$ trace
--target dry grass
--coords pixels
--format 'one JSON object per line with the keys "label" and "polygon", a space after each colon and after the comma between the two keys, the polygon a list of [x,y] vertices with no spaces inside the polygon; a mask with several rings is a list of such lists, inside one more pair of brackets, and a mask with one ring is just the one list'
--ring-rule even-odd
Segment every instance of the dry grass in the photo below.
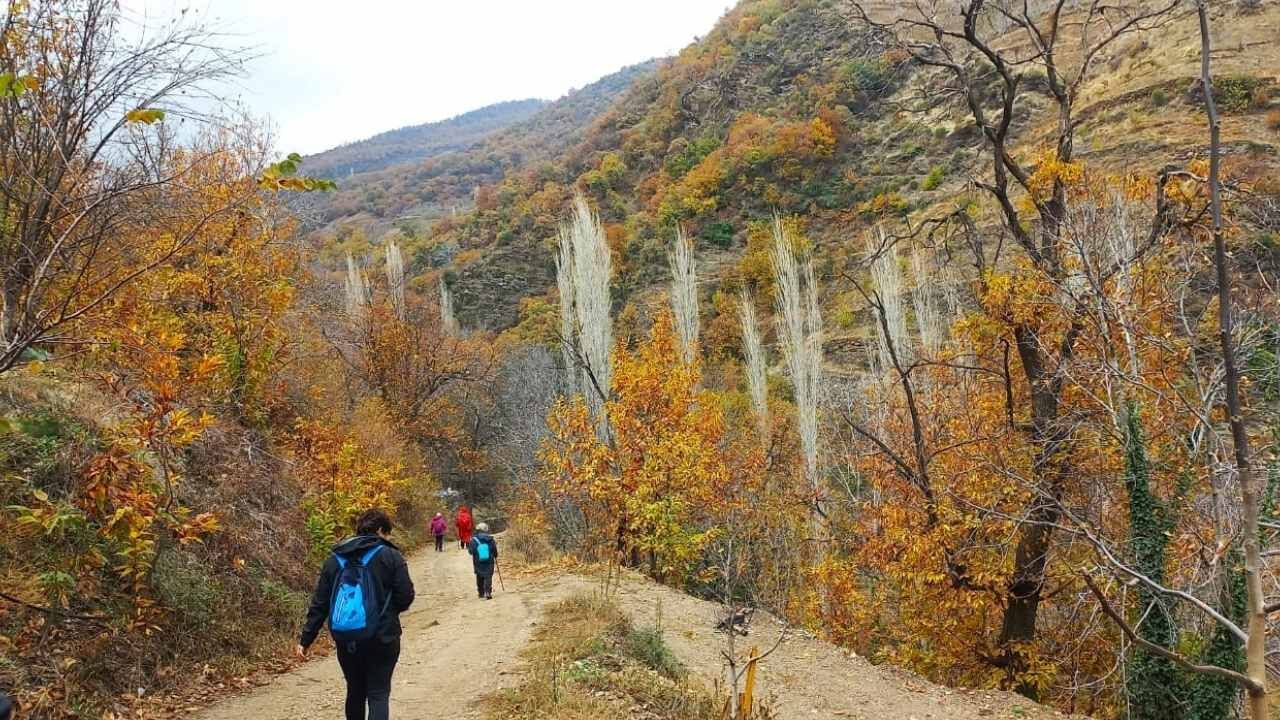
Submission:
{"label": "dry grass", "polygon": [[578,594],[548,608],[528,648],[522,654],[527,664],[525,677],[519,686],[486,699],[486,716],[495,720],[530,720],[553,717],[563,720],[612,720],[617,717],[683,720],[712,720],[720,717],[719,704],[711,691],[689,678],[662,640],[659,630],[636,629],[613,601],[598,594]]}
{"label": "dry grass", "polygon": [[1274,131],[1280,131],[1280,108],[1271,110],[1267,115],[1266,122],[1268,128]]}
{"label": "dry grass", "polygon": [[541,564],[555,559],[557,552],[544,534],[517,519],[510,526],[502,535],[503,551],[510,557],[519,562],[531,565]]}

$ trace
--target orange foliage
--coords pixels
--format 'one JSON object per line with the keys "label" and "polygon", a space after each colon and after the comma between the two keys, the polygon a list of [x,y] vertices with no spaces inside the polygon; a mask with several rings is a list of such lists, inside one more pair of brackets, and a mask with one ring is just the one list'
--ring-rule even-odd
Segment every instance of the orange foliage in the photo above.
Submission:
{"label": "orange foliage", "polygon": [[616,396],[605,405],[611,428],[608,440],[600,439],[582,399],[560,403],[549,416],[550,438],[543,451],[546,473],[556,492],[579,503],[586,513],[592,535],[582,543],[590,550],[611,545],[625,556],[641,553],[649,557],[656,574],[671,581],[687,576],[700,549],[718,533],[714,515],[734,475],[724,449],[724,414],[715,395],[700,389],[699,365],[682,363],[669,313],[658,314],[647,340],[632,352],[620,347],[614,363],[613,389]]}

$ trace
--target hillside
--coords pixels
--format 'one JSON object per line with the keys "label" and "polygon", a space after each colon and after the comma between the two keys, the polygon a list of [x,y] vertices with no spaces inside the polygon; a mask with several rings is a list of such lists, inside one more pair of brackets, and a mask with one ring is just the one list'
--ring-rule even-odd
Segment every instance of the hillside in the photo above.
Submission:
{"label": "hillside", "polygon": [[[1280,2],[1161,0],[895,3],[848,0],[744,0],[676,58],[630,67],[547,105],[507,104],[433,126],[395,131],[306,161],[277,155],[268,133],[228,107],[190,123],[192,100],[242,78],[254,51],[185,12],[141,40],[118,0],[37,0],[10,4],[0,68],[0,192],[7,215],[0,241],[0,689],[32,720],[176,718],[332,716],[342,693],[333,659],[296,667],[314,646],[298,632],[318,574],[346,536],[380,534],[402,549],[423,598],[412,606],[393,551],[406,635],[394,702],[498,720],[721,720],[734,701],[717,681],[791,627],[757,677],[775,707],[736,717],[1011,718],[1070,713],[1111,720],[1274,720],[1274,653],[1280,633],[1280,35]],[[466,552],[417,551],[437,512],[467,533],[462,506],[502,535],[497,599],[480,601]],[[503,14],[449,29],[483,55]],[[377,52],[352,57],[358,72],[388,71],[391,60]],[[305,39],[316,50],[341,45],[341,28]],[[633,27],[571,27],[606,42]],[[269,668],[298,670],[239,698]]]}
{"label": "hillside", "polygon": [[[524,115],[499,130],[496,126],[475,134],[466,148],[460,143],[450,149],[460,152],[436,153],[422,159],[357,174],[343,179],[334,195],[325,199],[319,211],[324,223],[386,224],[403,219],[433,218],[471,205],[474,188],[499,181],[508,170],[554,159],[579,141],[591,122],[639,80],[652,74],[659,64],[656,60],[627,67],[551,102],[535,106],[529,100],[517,104]],[[345,147],[328,152],[341,155]],[[476,114],[468,113],[457,120]]]}
{"label": "hillside", "polygon": [[[433,242],[468,250],[448,269],[464,324],[499,329],[517,324],[521,299],[544,292],[553,285],[550,245],[574,187],[584,189],[600,212],[614,248],[621,304],[665,277],[665,249],[678,222],[694,235],[714,274],[730,289],[760,270],[757,231],[773,212],[801,217],[812,241],[829,260],[846,254],[847,239],[876,221],[920,216],[927,207],[944,206],[989,168],[982,156],[982,143],[960,97],[947,90],[946,75],[912,61],[881,33],[862,28],[839,2],[747,0],[728,13],[713,30],[646,81],[638,83],[592,125],[580,142],[543,162],[523,163],[484,190],[477,210],[436,227]],[[1152,172],[1165,162],[1186,160],[1190,146],[1204,147],[1202,110],[1190,91],[1197,68],[1195,18],[1184,11],[1169,28],[1129,39],[1109,52],[1080,93],[1080,154],[1092,167]],[[1274,3],[1242,20],[1243,8],[1223,7],[1217,72],[1246,88],[1269,88],[1280,70],[1280,55],[1258,50],[1278,28]],[[1275,163],[1276,133],[1265,125],[1269,94],[1228,111],[1223,138],[1265,166]],[[1014,115],[1013,138],[1021,152],[1030,153],[1047,140],[1048,87],[1034,71]],[[1010,45],[1024,41],[1011,33]]]}
{"label": "hillside", "polygon": [[441,121],[399,128],[306,157],[304,161],[309,172],[318,177],[345,178],[423,159],[466,148],[492,133],[526,119],[548,104],[538,98],[497,103]]}

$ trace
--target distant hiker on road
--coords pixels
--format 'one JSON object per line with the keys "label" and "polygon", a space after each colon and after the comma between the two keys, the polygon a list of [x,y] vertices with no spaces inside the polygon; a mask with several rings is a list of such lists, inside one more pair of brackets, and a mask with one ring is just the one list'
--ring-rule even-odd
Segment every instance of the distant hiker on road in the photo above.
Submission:
{"label": "distant hiker on road", "polygon": [[447,522],[442,513],[437,512],[431,521],[430,528],[435,541],[435,548],[436,552],[442,552],[444,538],[447,528]]}
{"label": "distant hiker on road", "polygon": [[303,659],[327,619],[347,687],[345,710],[346,720],[365,720],[367,703],[369,720],[388,720],[392,675],[400,653],[401,626],[399,616],[413,603],[415,592],[403,554],[389,539],[393,524],[382,510],[371,509],[361,514],[355,524],[356,536],[337,545],[323,566],[295,653]]}
{"label": "distant hiker on road", "polygon": [[492,599],[492,581],[498,554],[497,542],[489,532],[489,526],[485,523],[479,523],[475,537],[471,538],[467,545],[468,551],[473,560],[473,568],[476,575],[478,595],[480,599]]}
{"label": "distant hiker on road", "polygon": [[473,519],[469,510],[466,506],[461,506],[459,509],[455,518],[455,525],[460,544],[463,549],[467,548],[474,528]]}

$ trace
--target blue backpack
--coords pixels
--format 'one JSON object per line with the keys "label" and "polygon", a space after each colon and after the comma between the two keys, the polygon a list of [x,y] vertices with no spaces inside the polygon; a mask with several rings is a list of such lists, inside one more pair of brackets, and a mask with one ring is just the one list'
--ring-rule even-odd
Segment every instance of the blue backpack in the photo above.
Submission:
{"label": "blue backpack", "polygon": [[382,590],[378,581],[369,568],[369,563],[384,546],[380,544],[370,549],[356,562],[335,554],[339,569],[332,593],[328,620],[331,633],[337,642],[356,642],[371,639],[377,632],[383,615],[390,601],[390,596],[380,603]]}
{"label": "blue backpack", "polygon": [[488,562],[491,558],[491,551],[489,542],[476,538],[476,559],[481,562]]}

